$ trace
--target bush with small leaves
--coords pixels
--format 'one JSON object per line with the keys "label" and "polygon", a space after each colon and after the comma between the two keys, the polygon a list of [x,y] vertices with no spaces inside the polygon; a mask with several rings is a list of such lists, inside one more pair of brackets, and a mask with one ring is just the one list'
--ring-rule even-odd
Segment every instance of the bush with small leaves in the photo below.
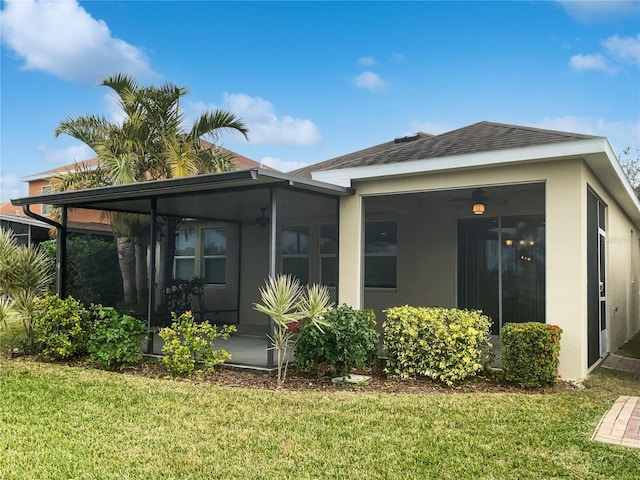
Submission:
{"label": "bush with small leaves", "polygon": [[164,343],[161,351],[164,355],[163,362],[175,376],[190,376],[194,374],[205,374],[210,372],[217,366],[232,358],[225,349],[213,349],[217,338],[225,340],[237,329],[234,325],[226,325],[219,331],[207,321],[200,323],[195,322],[191,312],[186,312],[179,316],[172,312],[173,325],[160,330],[159,334]]}
{"label": "bush with small leaves", "polygon": [[557,381],[558,373],[561,329],[557,326],[536,322],[527,322],[525,323],[507,323],[502,330],[502,360],[505,379],[516,383],[525,388],[533,388],[546,385],[552,385]]}
{"label": "bush with small leaves", "polygon": [[63,300],[56,295],[46,295],[45,297],[34,299],[35,312],[34,317],[34,332],[36,341],[45,355],[57,360],[70,358],[87,352],[87,342],[91,325],[89,311],[79,302],[70,296]]}
{"label": "bush with small leaves", "polygon": [[404,378],[418,376],[425,376],[449,385],[475,374],[483,368],[491,350],[488,334],[490,319],[478,311],[471,311],[454,309],[401,306],[385,310],[387,318],[383,325],[385,340],[385,347],[388,357],[386,372],[391,375]]}
{"label": "bush with small leaves", "polygon": [[320,329],[309,322],[302,322],[299,328],[298,338],[296,344],[295,356],[297,364],[300,368],[310,370],[317,370],[324,365],[330,365],[338,376],[349,374],[353,368],[363,368],[371,363],[375,358],[378,346],[379,334],[376,328],[376,318],[373,310],[355,310],[347,305],[342,305],[328,313],[324,318],[325,322]]}
{"label": "bush with small leaves", "polygon": [[142,322],[135,318],[126,314],[120,315],[114,308],[98,305],[91,308],[95,320],[90,334],[88,343],[89,359],[103,368],[110,370],[127,368],[140,362],[142,357],[141,335],[145,333],[146,327]]}

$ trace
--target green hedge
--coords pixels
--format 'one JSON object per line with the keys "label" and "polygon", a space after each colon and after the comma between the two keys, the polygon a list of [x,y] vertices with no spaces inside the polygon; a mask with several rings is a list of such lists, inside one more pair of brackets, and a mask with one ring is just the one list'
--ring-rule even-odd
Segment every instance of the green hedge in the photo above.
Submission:
{"label": "green hedge", "polygon": [[44,354],[54,359],[67,359],[87,352],[87,344],[91,323],[90,313],[81,303],[70,296],[62,300],[56,295],[48,295],[42,298],[35,298],[34,303],[35,310],[34,319],[34,330],[36,341]]}
{"label": "green hedge", "polygon": [[385,340],[385,347],[388,358],[386,372],[391,375],[405,378],[419,376],[425,376],[445,383],[449,385],[473,375],[482,370],[491,347],[488,336],[490,319],[479,311],[471,311],[454,309],[401,306],[385,310],[387,318],[383,325]]}
{"label": "green hedge", "polygon": [[502,360],[505,379],[517,383],[524,388],[531,388],[553,384],[557,381],[560,345],[560,338],[562,331],[558,326],[535,322],[526,323],[507,323],[502,330]]}
{"label": "green hedge", "polygon": [[147,327],[140,320],[125,314],[121,315],[112,307],[104,307],[100,305],[92,306],[94,321],[89,337],[88,346],[89,358],[103,368],[108,370],[117,369],[123,369],[141,362],[142,357],[141,335],[145,333]]}
{"label": "green hedge", "polygon": [[375,360],[380,335],[376,329],[376,318],[373,310],[354,310],[351,306],[343,305],[329,312],[324,319],[321,330],[310,322],[303,322],[300,326],[296,343],[295,356],[298,367],[309,370],[317,370],[324,365],[330,365],[338,376],[349,374],[353,368],[364,368]]}

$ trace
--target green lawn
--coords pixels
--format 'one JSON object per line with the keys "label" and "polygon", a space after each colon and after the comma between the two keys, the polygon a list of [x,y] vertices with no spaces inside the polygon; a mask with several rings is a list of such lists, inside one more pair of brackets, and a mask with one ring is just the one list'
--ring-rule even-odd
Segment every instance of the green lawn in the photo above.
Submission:
{"label": "green lawn", "polygon": [[620,394],[639,394],[640,380],[605,370],[594,374],[584,390],[553,394],[455,394],[409,395],[367,394],[360,392],[321,393],[252,390],[168,380],[158,380],[87,369],[3,358],[0,367],[0,479],[125,479],[336,478],[354,479],[493,478],[595,478],[638,479],[640,450],[596,443],[589,439],[601,416]]}
{"label": "green lawn", "polygon": [[620,347],[616,353],[623,356],[640,359],[640,331],[633,337]]}

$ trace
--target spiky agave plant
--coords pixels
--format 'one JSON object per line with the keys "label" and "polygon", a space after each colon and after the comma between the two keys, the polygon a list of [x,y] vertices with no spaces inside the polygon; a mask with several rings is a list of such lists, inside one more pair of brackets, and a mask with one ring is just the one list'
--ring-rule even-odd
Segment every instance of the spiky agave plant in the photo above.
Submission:
{"label": "spiky agave plant", "polygon": [[272,343],[272,347],[277,353],[277,362],[278,388],[285,382],[289,362],[288,351],[295,346],[296,336],[291,326],[300,321],[309,321],[322,332],[322,326],[326,326],[325,316],[332,308],[329,291],[326,287],[318,285],[311,285],[304,290],[297,279],[290,275],[280,275],[267,278],[264,287],[260,289],[262,304],[255,304],[254,309],[271,317],[274,323],[275,331],[269,337]]}
{"label": "spiky agave plant", "polygon": [[254,309],[269,316],[274,323],[275,331],[269,337],[277,354],[277,379],[278,387],[281,387],[286,379],[288,361],[287,350],[293,346],[294,334],[288,326],[292,323],[299,321],[303,315],[298,308],[302,292],[299,281],[291,275],[279,275],[275,277],[268,277],[264,287],[260,288],[260,295],[262,304],[254,304]]}
{"label": "spiky agave plant", "polygon": [[35,309],[34,304],[35,298],[44,295],[48,290],[54,275],[52,259],[43,251],[32,245],[26,247],[18,245],[12,232],[0,230],[0,291],[12,301],[12,307],[22,320],[27,338],[27,351],[32,350],[34,343],[34,335],[33,326]]}

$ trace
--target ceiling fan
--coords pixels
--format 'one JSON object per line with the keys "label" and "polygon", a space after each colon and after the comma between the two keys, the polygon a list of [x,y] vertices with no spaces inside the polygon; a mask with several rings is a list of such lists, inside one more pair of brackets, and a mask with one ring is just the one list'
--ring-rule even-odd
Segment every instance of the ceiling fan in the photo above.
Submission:
{"label": "ceiling fan", "polygon": [[256,217],[255,222],[257,224],[262,227],[263,227],[269,224],[270,218],[266,216],[267,207],[261,207],[260,209],[262,213],[261,214],[260,216]]}
{"label": "ceiling fan", "polygon": [[450,201],[459,203],[458,209],[464,208],[466,206],[470,206],[474,215],[482,215],[485,213],[487,204],[494,203],[504,205],[508,204],[505,198],[497,195],[488,195],[483,188],[477,188],[472,191],[470,196],[454,198]]}

